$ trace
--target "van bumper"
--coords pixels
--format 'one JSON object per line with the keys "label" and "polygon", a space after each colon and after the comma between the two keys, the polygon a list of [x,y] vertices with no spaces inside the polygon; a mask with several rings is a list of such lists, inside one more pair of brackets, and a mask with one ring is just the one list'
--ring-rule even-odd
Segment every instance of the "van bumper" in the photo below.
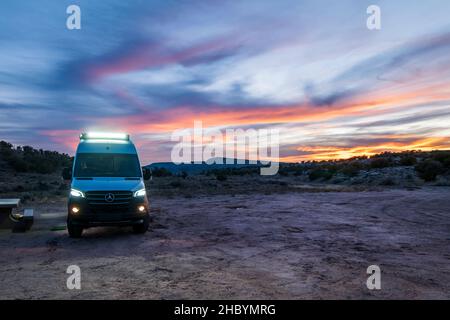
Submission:
{"label": "van bumper", "polygon": [[[105,226],[126,226],[140,224],[144,222],[144,219],[148,218],[150,209],[148,201],[146,197],[140,198],[133,198],[126,205],[120,204],[90,204],[88,200],[84,198],[74,198],[70,197],[68,204],[68,220],[72,224],[84,227]],[[74,210],[75,207],[78,210]]]}
{"label": "van bumper", "polygon": [[103,226],[127,226],[138,225],[144,223],[144,219],[142,218],[140,219],[128,220],[118,221],[120,220],[114,221],[95,221],[85,220],[71,219],[70,222],[73,225],[80,226],[84,228]]}

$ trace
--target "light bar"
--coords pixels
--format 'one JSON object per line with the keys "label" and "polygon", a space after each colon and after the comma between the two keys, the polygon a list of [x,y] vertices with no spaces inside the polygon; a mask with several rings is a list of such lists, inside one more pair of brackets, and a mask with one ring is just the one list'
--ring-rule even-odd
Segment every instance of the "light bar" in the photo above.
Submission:
{"label": "light bar", "polygon": [[98,139],[117,140],[128,140],[130,139],[129,134],[121,133],[114,133],[94,132],[89,132],[85,133],[80,134],[80,140],[95,139],[100,140]]}

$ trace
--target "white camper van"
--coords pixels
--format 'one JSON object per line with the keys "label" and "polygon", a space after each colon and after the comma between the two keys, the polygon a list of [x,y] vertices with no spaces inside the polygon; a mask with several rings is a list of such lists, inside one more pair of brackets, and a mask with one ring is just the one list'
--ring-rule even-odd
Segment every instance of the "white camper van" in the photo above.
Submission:
{"label": "white camper van", "polygon": [[63,173],[64,180],[71,180],[71,188],[68,203],[67,229],[71,237],[78,237],[82,235],[83,229],[96,226],[132,226],[135,233],[143,233],[147,231],[149,224],[149,204],[146,194],[144,180],[150,179],[151,173],[149,169],[141,169],[136,149],[128,134],[110,133],[82,133],[72,168],[66,168]]}

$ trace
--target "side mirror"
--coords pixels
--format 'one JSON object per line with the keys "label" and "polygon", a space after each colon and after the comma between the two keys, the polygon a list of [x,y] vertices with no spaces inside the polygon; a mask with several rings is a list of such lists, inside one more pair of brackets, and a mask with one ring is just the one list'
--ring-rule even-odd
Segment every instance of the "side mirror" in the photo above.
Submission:
{"label": "side mirror", "polygon": [[147,168],[143,168],[143,179],[146,180],[150,180],[152,177],[152,173],[151,169]]}
{"label": "side mirror", "polygon": [[72,169],[68,167],[67,167],[65,168],[64,168],[62,172],[62,176],[64,180],[71,180],[72,178]]}

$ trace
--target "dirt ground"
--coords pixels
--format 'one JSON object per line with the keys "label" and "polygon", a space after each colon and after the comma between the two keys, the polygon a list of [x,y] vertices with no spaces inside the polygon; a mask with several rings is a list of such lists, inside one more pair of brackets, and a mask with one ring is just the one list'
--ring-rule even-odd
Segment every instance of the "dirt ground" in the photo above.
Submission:
{"label": "dirt ground", "polygon": [[[150,231],[143,235],[134,235],[129,228],[95,228],[86,230],[82,239],[70,239],[65,231],[58,227],[64,226],[65,203],[62,199],[45,205],[28,203],[39,215],[31,231],[24,234],[15,234],[5,230],[0,231],[0,299],[7,299],[233,299],[450,299],[450,187],[428,187],[417,190],[393,190],[362,192],[293,192],[278,194],[217,195],[188,198],[184,197],[155,197],[151,199],[154,218]],[[381,267],[381,290],[368,290],[366,286],[366,267],[376,264]],[[74,264],[81,268],[81,290],[68,290],[66,286],[66,268]]]}

